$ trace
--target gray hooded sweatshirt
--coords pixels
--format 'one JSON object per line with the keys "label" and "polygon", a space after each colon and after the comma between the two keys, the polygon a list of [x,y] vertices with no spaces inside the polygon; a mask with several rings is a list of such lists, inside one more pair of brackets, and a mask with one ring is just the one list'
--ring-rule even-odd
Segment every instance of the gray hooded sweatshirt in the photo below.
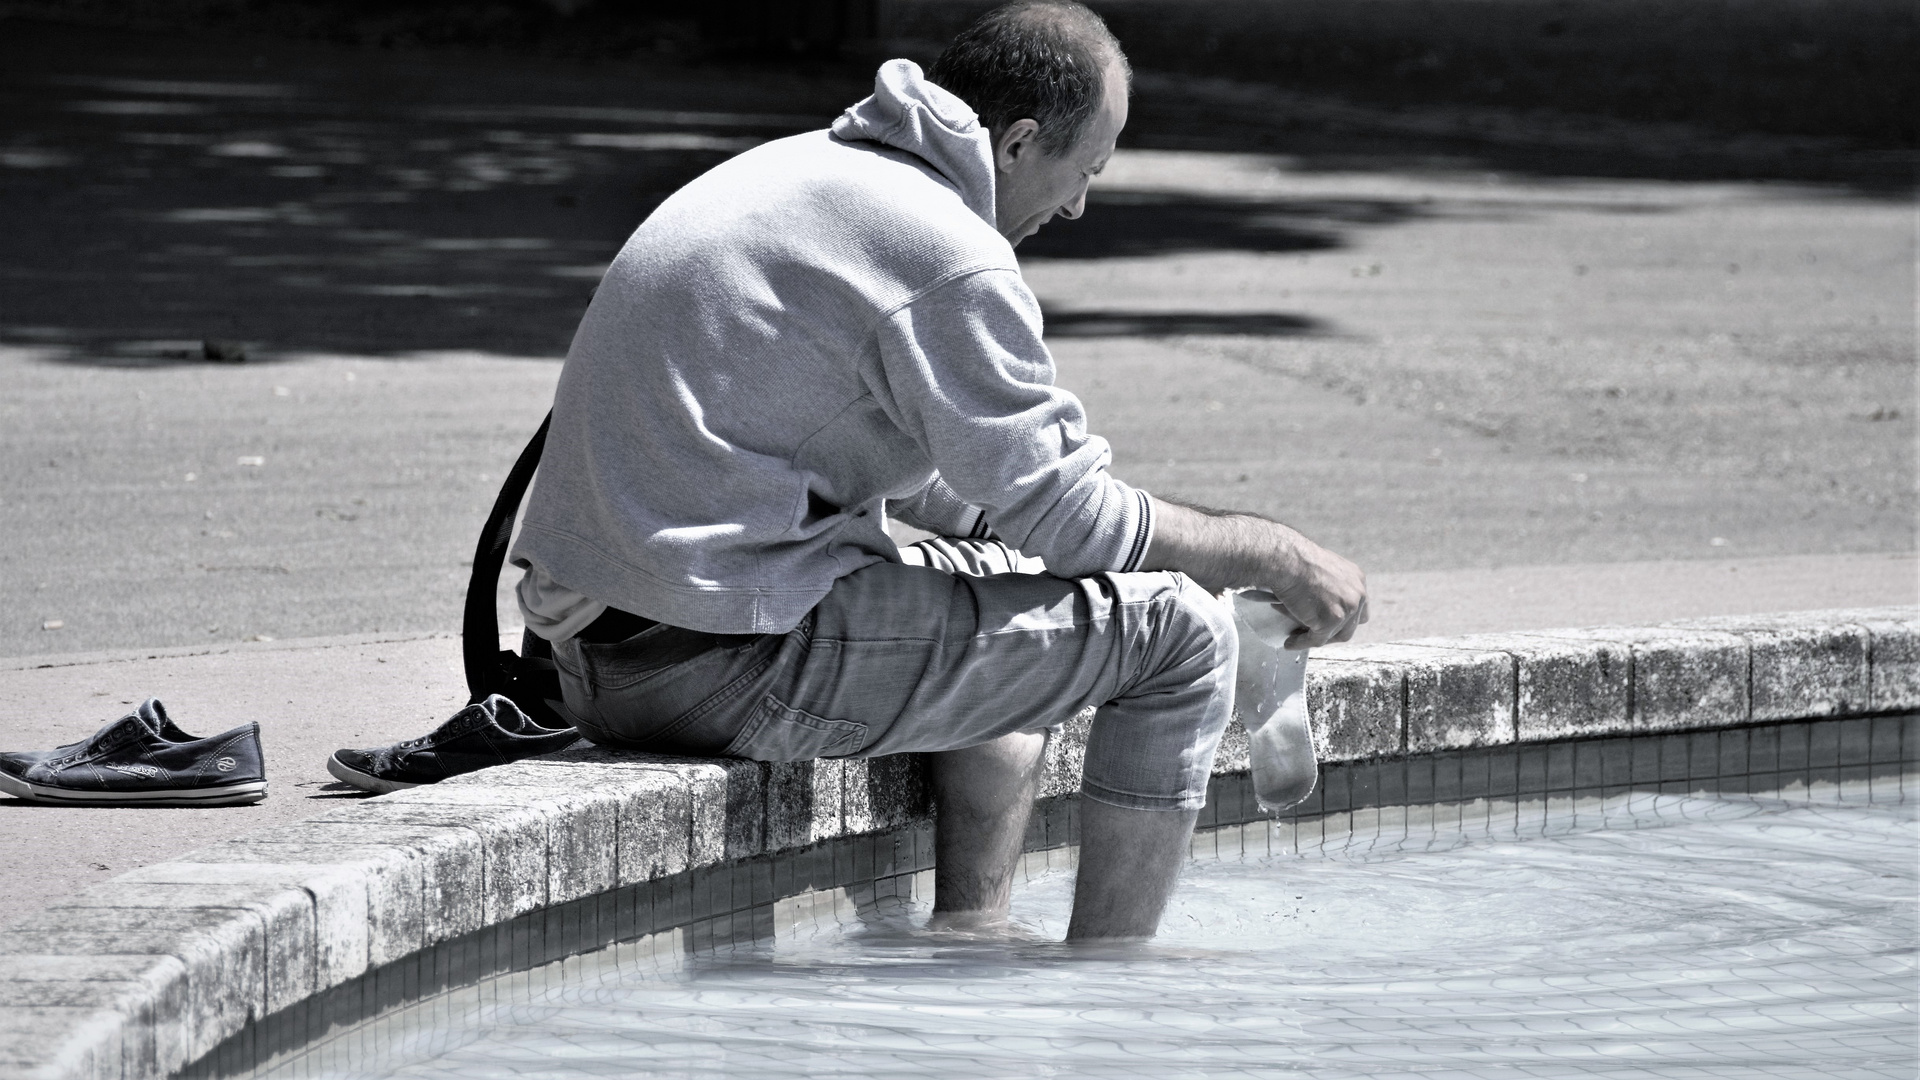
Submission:
{"label": "gray hooded sweatshirt", "polygon": [[873,96],[849,109],[828,129],[774,141],[729,160],[672,195],[637,229],[608,270],[575,335],[557,388],[553,424],[513,556],[528,572],[519,590],[530,628],[556,640],[573,634],[608,605],[678,626],[719,633],[780,633],[794,628],[842,575],[900,556],[883,523],[892,514],[943,535],[994,535],[1067,577],[1137,569],[1152,536],[1147,496],[1109,475],[1109,445],[1087,431],[1081,402],[1056,385],[1037,304],[996,224],[990,139],[967,104],[923,78],[916,64],[897,59],[880,68]]}

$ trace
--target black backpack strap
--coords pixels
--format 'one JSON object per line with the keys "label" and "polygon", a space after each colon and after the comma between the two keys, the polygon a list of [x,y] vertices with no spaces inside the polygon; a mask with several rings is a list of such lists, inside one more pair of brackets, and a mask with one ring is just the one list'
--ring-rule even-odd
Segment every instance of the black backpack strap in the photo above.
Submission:
{"label": "black backpack strap", "polygon": [[516,517],[540,460],[552,418],[550,411],[510,470],[480,536],[475,553],[463,616],[463,661],[472,703],[497,693],[510,698],[535,720],[550,726],[566,726],[566,722],[555,717],[546,702],[560,696],[547,644],[530,633],[523,636],[522,653],[500,649],[496,592]]}

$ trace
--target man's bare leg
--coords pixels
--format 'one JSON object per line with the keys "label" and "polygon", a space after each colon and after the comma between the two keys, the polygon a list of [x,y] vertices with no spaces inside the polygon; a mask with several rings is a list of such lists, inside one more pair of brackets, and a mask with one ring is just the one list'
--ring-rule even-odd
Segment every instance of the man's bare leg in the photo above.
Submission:
{"label": "man's bare leg", "polygon": [[1073,911],[1067,935],[1068,941],[1143,940],[1155,935],[1179,871],[1190,856],[1190,841],[1199,811],[1158,811],[1121,808],[1082,796],[1078,804],[1081,843]]}
{"label": "man's bare leg", "polygon": [[993,932],[1006,928],[1013,874],[1042,777],[1043,733],[1016,733],[974,747],[929,755],[933,794],[938,812],[936,838],[935,905],[929,928]]}

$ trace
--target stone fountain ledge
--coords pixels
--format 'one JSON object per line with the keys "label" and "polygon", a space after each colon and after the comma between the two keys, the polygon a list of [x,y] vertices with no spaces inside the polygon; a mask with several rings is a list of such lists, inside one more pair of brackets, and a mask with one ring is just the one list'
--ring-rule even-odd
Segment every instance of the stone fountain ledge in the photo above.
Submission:
{"label": "stone fountain ledge", "polygon": [[[173,1075],[261,1019],[402,966],[404,958],[442,954],[557,910],[606,920],[599,934],[575,934],[573,948],[605,942],[617,918],[626,938],[807,893],[808,882],[873,880],[930,867],[928,803],[920,761],[909,757],[773,765],[627,754],[586,748],[335,808],[321,816],[222,842],[89,888],[0,933],[0,1076],[57,1078],[155,1078]],[[1920,711],[1920,607],[1889,607],[1696,620],[1651,626],[1530,632],[1324,648],[1309,666],[1309,705],[1324,761],[1357,762],[1437,751]],[[1082,714],[1051,741],[1048,798],[1075,791],[1088,718]],[[1247,770],[1245,733],[1235,726],[1223,744],[1214,771],[1227,776]],[[1035,848],[1065,843],[1051,810]],[[381,985],[382,1000],[406,1000],[410,990]],[[651,922],[630,914],[643,894]]]}

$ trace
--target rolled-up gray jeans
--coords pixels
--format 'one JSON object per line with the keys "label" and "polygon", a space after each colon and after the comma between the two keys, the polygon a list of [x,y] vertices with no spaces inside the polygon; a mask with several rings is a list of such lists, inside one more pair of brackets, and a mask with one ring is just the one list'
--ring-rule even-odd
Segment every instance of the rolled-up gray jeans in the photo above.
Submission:
{"label": "rolled-up gray jeans", "polygon": [[1214,752],[1231,713],[1237,640],[1229,606],[1177,572],[1105,573],[1078,579],[1056,578],[998,542],[935,539],[903,549],[906,562],[874,564],[842,578],[797,628],[785,634],[717,636],[659,624],[616,644],[561,641],[553,646],[566,706],[580,732],[597,743],[671,753],[781,761],[951,750],[1056,726],[1087,706],[1098,706],[1085,754],[1082,794],[1102,802],[1139,810],[1191,810],[1203,806]]}

